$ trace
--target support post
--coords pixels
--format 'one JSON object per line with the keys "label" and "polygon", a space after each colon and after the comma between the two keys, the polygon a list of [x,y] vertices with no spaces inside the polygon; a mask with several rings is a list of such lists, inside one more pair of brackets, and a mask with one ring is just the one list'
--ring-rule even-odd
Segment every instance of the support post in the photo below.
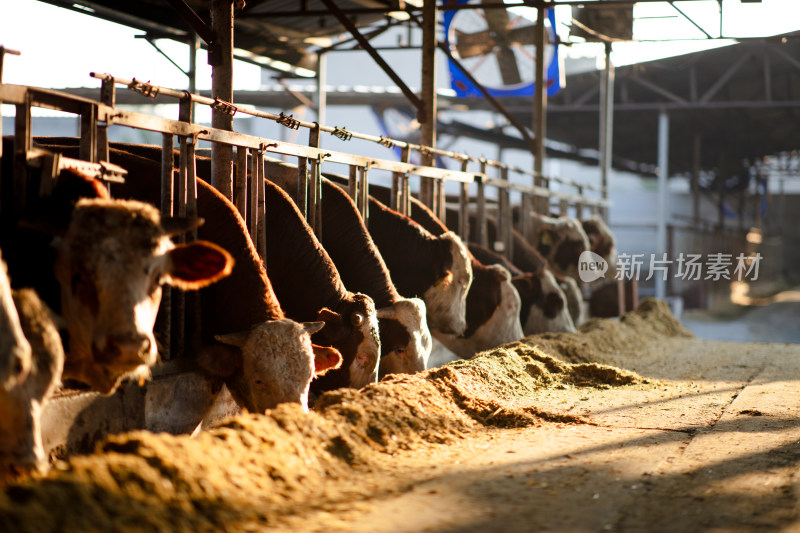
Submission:
{"label": "support post", "polygon": [[[533,124],[534,138],[534,186],[543,186],[544,151],[544,141],[546,134],[546,105],[547,97],[545,87],[545,59],[544,50],[546,43],[544,21],[546,17],[546,10],[544,2],[538,2],[537,7],[537,21],[534,35],[536,46],[535,80]],[[537,211],[547,213],[547,199],[533,200]]]}
{"label": "support post", "polygon": [[326,90],[327,80],[327,55],[324,51],[317,54],[317,76],[316,99],[317,123],[323,125],[326,123],[327,100],[327,94]]}
{"label": "support post", "polygon": [[[436,0],[423,0],[422,36],[422,79],[421,88],[422,112],[418,114],[418,119],[421,125],[421,133],[420,144],[433,148],[436,146],[436,61],[437,37],[436,33],[437,25],[437,11]],[[420,187],[420,200],[429,207],[433,207],[433,184],[431,179],[421,178]],[[432,166],[434,157],[430,152],[422,151],[420,155],[422,165]]]}
{"label": "support post", "polygon": [[[658,183],[657,218],[657,233],[656,250],[657,258],[662,258],[667,251],[667,227],[668,194],[667,181],[669,173],[668,165],[669,147],[669,118],[666,111],[662,109],[659,114],[658,129]],[[665,281],[661,275],[654,276],[655,284],[655,297],[663,300],[666,296],[665,287]]]}
{"label": "support post", "polygon": [[[232,79],[233,75],[233,0],[212,0],[211,7],[211,23],[214,40],[209,46],[209,63],[212,67],[212,97],[228,103],[233,103]],[[232,200],[232,146],[221,143],[212,143],[212,185],[228,199]],[[212,127],[218,129],[229,131],[233,131],[233,116],[229,114],[221,107],[212,109]]]}
{"label": "support post", "polygon": [[605,67],[600,92],[600,147],[599,145],[602,194],[602,198],[606,200],[608,196],[608,178],[611,170],[612,162],[613,131],[615,70],[611,58],[611,42],[605,42]]}

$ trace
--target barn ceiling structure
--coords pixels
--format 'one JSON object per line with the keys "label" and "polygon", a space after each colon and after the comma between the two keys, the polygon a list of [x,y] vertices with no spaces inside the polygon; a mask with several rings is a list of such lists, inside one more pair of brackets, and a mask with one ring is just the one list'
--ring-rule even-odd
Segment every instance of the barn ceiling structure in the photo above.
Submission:
{"label": "barn ceiling structure", "polygon": [[[726,161],[759,160],[765,156],[797,149],[800,130],[800,32],[781,36],[741,40],[730,46],[615,69],[614,104],[613,167],[652,176],[656,174],[659,113],[666,112],[670,120],[669,170],[672,175],[710,169],[725,173]],[[338,47],[371,48],[368,40],[396,25],[418,23],[423,0],[247,0],[236,0],[234,11],[234,56],[295,76],[313,76],[319,51]],[[211,0],[142,0],[135,2],[115,0],[41,0],[49,3],[141,29],[151,39],[166,37],[187,42],[195,32],[203,36],[203,23],[210,19]],[[552,154],[587,161],[586,152],[599,149],[602,70],[569,76],[565,89],[547,101],[547,138],[568,146]],[[390,103],[410,107],[408,89],[399,79],[400,92],[345,94],[330,93],[328,103],[332,105],[354,99],[367,106]],[[254,91],[235,94],[235,102],[273,107],[297,105],[289,91]],[[533,106],[530,98],[499,98],[508,115],[527,125],[533,124]],[[496,109],[486,98],[455,99],[440,94],[437,98],[440,110],[455,105],[472,109]],[[526,143],[516,136],[495,132],[490,137],[501,146],[523,148]],[[597,4],[632,5],[634,0],[608,0]],[[484,9],[498,9],[509,4],[482,2]],[[574,0],[552,0],[548,5],[565,4],[578,5]],[[518,5],[537,6],[537,0],[526,0]],[[487,135],[463,128],[464,135]]]}

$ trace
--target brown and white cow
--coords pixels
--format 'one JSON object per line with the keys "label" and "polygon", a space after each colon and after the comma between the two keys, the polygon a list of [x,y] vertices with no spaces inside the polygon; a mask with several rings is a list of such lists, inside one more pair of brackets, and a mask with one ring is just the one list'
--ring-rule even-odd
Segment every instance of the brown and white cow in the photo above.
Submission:
{"label": "brown and white cow", "polygon": [[[462,335],[437,334],[437,338],[451,351],[462,357],[470,357],[480,351],[518,340],[523,334],[522,326],[520,322],[521,300],[518,292],[513,285],[509,271],[502,265],[485,265],[468,251],[473,271],[474,279],[467,296],[467,327]],[[411,218],[434,235],[441,235],[448,231],[447,226],[434,215],[432,211],[419,200],[411,198]]]}
{"label": "brown and white cow", "polygon": [[377,317],[374,302],[368,295],[347,291],[333,262],[291,199],[281,188],[265,179],[267,272],[281,306],[288,317],[299,321],[322,320],[326,325],[312,337],[317,344],[337,348],[343,357],[343,366],[312,382],[312,390],[316,393],[341,387],[359,388],[377,381],[380,349]]}
{"label": "brown and white cow", "polygon": [[[11,369],[0,389],[0,478],[0,484],[33,472],[44,473],[48,465],[42,445],[41,426],[41,411],[60,381],[64,359],[64,354],[60,336],[49,311],[31,288],[11,292],[3,263],[0,267],[0,293],[3,309],[0,325],[0,368]],[[8,331],[9,324],[18,331]],[[23,340],[22,347],[16,344]]]}
{"label": "brown and white cow", "polygon": [[[251,412],[260,412],[284,402],[300,403],[307,410],[309,386],[313,375],[322,373],[340,363],[342,357],[335,350],[311,344],[309,335],[323,326],[320,322],[302,324],[286,319],[269,282],[262,262],[235,207],[207,183],[197,180],[197,201],[199,214],[208,222],[199,229],[200,237],[231,252],[235,262],[231,275],[200,291],[202,316],[201,323],[202,346],[189,345],[189,351],[197,352],[194,359],[204,370],[222,378],[238,404]],[[127,169],[129,173],[125,184],[114,184],[114,192],[121,196],[159,203],[159,193],[161,146],[113,144],[110,152],[111,160]],[[36,139],[42,143],[71,156],[77,150],[74,139]]]}
{"label": "brown and white cow", "polygon": [[569,300],[564,293],[560,285],[547,267],[540,269],[538,273],[524,272],[515,265],[499,254],[474,243],[469,243],[469,250],[479,260],[488,266],[493,264],[502,265],[512,274],[512,283],[517,290],[521,300],[520,320],[524,334],[529,335],[546,332],[557,332],[561,331],[576,332],[575,325],[568,307]]}
{"label": "brown and white cow", "polygon": [[68,357],[64,369],[64,377],[82,381],[103,394],[111,394],[125,376],[147,377],[157,358],[157,349],[153,331],[161,296],[161,285],[166,284],[186,290],[202,288],[228,275],[234,263],[228,252],[211,243],[199,241],[181,245],[174,245],[169,237],[187,229],[168,230],[163,227],[159,211],[151,205],[133,200],[97,199],[82,199],[75,205],[67,231],[53,242],[57,253],[54,271],[61,288],[61,313],[66,320],[69,337]]}
{"label": "brown and white cow", "polygon": [[473,278],[472,264],[468,251],[455,233],[447,232],[437,236],[430,233],[417,223],[391,209],[370,196],[368,227],[371,236],[390,270],[392,278],[399,293],[407,297],[421,297],[426,305],[428,326],[433,334],[462,335],[466,329],[467,297]]}
{"label": "brown and white cow", "polygon": [[[426,304],[419,298],[402,298],[396,289],[383,259],[373,241],[354,203],[346,193],[327,179],[322,180],[322,211],[323,227],[333,231],[322,231],[322,244],[334,263],[344,284],[349,290],[366,294],[374,300],[378,314],[381,346],[379,379],[391,373],[415,373],[426,369],[432,342],[426,319]],[[265,173],[268,179],[280,187],[295,200],[297,192],[297,166],[273,159],[265,159]]]}
{"label": "brown and white cow", "polygon": [[322,243],[336,266],[346,287],[350,290],[366,294],[373,298],[376,306],[379,323],[381,350],[379,373],[380,378],[392,373],[413,373],[425,370],[431,349],[431,336],[426,320],[426,305],[420,298],[402,298],[394,285],[387,267],[353,202],[344,191],[329,181],[324,179],[322,186],[323,194],[322,210],[323,228],[329,231],[322,231]]}
{"label": "brown and white cow", "polygon": [[542,255],[547,261],[554,273],[579,279],[579,257],[585,251],[590,250],[590,243],[581,223],[577,219],[570,217],[550,217],[535,213],[530,213],[530,242]]}

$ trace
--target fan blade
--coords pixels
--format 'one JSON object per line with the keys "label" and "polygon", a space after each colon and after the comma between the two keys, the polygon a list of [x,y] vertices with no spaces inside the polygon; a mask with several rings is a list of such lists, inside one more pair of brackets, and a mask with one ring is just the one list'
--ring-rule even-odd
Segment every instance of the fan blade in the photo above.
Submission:
{"label": "fan blade", "polygon": [[481,55],[485,55],[491,53],[495,43],[491,38],[488,31],[482,31],[474,33],[468,33],[462,32],[456,29],[456,43],[455,48],[460,59],[465,59]]}
{"label": "fan blade", "polygon": [[483,11],[490,31],[495,33],[496,39],[500,39],[508,33],[509,25],[509,16],[506,10],[502,9],[488,9]]}
{"label": "fan blade", "polygon": [[535,26],[531,25],[514,28],[507,33],[507,40],[509,44],[514,44],[522,46],[527,45],[531,45],[535,46]]}
{"label": "fan blade", "polygon": [[507,86],[512,85],[516,85],[520,83],[521,79],[515,56],[510,47],[506,46],[499,46],[496,53],[501,76],[503,81],[503,84]]}

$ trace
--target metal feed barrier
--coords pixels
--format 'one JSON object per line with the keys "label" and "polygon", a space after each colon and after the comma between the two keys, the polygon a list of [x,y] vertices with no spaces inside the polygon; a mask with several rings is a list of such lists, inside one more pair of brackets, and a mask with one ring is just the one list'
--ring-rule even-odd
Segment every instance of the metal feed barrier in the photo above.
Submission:
{"label": "metal feed barrier", "polygon": [[[196,195],[195,154],[198,140],[236,147],[236,171],[227,194],[248,224],[250,235],[265,262],[264,158],[268,154],[296,157],[298,173],[297,205],[317,235],[321,235],[321,181],[323,164],[335,163],[349,166],[349,191],[364,219],[368,222],[368,174],[373,171],[391,172],[391,207],[405,214],[410,212],[411,179],[418,177],[421,191],[429,186],[432,193],[423,198],[436,215],[445,219],[445,181],[459,183],[459,235],[467,240],[469,215],[473,209],[476,216],[478,241],[485,246],[489,244],[486,223],[489,209],[496,208],[499,242],[494,247],[509,257],[512,250],[512,194],[517,197],[522,213],[531,212],[535,198],[545,198],[548,204],[564,213],[571,207],[579,218],[587,212],[607,215],[608,202],[604,188],[555,177],[541,176],[544,186],[530,186],[512,182],[509,178],[512,173],[534,180],[535,172],[499,162],[396,140],[298,120],[291,116],[241,108],[226,102],[142,82],[93,73],[101,81],[100,100],[86,99],[47,89],[0,83],[0,102],[16,106],[14,148],[15,162],[26,162],[33,150],[31,108],[39,107],[80,115],[80,158],[95,163],[108,160],[108,126],[116,125],[162,133],[161,211],[164,216],[193,216],[197,214]],[[193,104],[207,105],[218,111],[230,114],[241,113],[274,121],[290,129],[309,129],[309,144],[301,145],[217,129],[191,122]],[[163,95],[177,98],[179,106],[178,121],[115,108],[115,92],[118,84],[147,97]],[[355,138],[377,143],[388,148],[399,147],[402,151],[401,161],[361,156],[345,152],[319,148],[321,133],[328,133],[343,141]],[[418,165],[409,163],[412,152],[458,162],[460,170]],[[174,327],[183,332],[183,293],[165,291],[163,306],[176,306]],[[24,168],[15,164],[15,198],[23,202]],[[165,355],[182,353],[182,333],[172,336],[177,346],[164,346]],[[180,152],[176,181],[172,154],[176,135]],[[518,229],[527,239],[529,232],[528,217],[519,216]],[[551,182],[574,188],[573,194],[549,190]],[[497,189],[496,207],[487,200],[486,186]],[[253,178],[248,181],[248,168]],[[596,197],[586,196],[590,190]]]}

